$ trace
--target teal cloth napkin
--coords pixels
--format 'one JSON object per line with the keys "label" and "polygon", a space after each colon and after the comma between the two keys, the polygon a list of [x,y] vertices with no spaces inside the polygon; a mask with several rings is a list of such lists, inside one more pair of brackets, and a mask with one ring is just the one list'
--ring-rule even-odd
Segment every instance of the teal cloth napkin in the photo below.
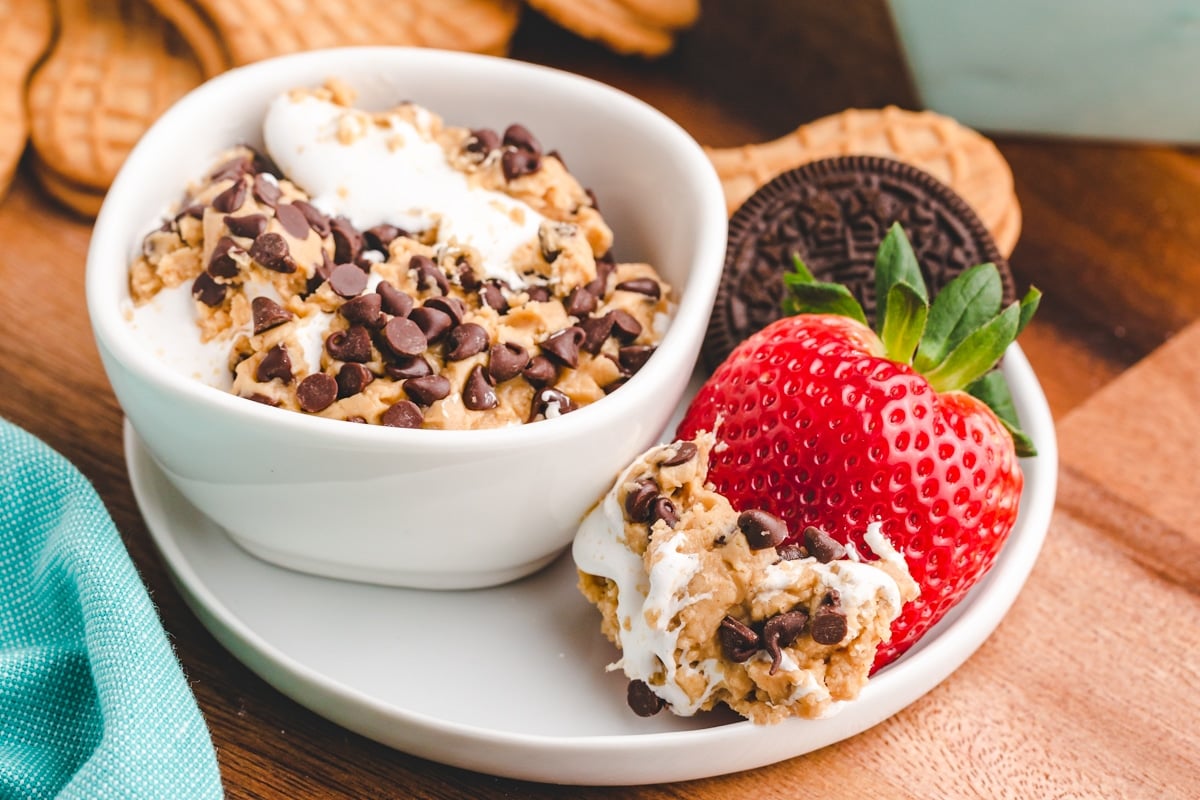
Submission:
{"label": "teal cloth napkin", "polygon": [[208,731],[149,598],[108,513],[88,481],[68,461],[28,433],[0,419],[0,798],[161,799],[222,798],[218,766]]}

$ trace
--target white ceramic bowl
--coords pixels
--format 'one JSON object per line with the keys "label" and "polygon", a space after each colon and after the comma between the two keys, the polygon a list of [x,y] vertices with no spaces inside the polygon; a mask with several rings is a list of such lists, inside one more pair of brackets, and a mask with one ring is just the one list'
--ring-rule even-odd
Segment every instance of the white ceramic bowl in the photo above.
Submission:
{"label": "white ceramic bowl", "polygon": [[[722,265],[727,224],[721,186],[703,151],[677,124],[635,98],[588,79],[511,60],[421,49],[359,48],[298,54],[234,70],[196,89],[165,114],[135,148],[117,177],[97,218],[88,256],[87,302],[100,355],[121,407],[172,484],[251,553],[284,566],[333,577],[425,588],[464,588],[494,585],[528,574],[548,562],[569,543],[581,518],[618,471],[660,434],[684,391],[698,354]],[[356,88],[362,108],[385,108],[405,99],[425,105],[455,125],[499,128],[520,121],[549,148],[558,148],[581,183],[594,189],[616,237],[617,259],[652,262],[677,291],[678,306],[665,337],[645,368],[613,395],[561,418],[511,428],[480,431],[429,431],[355,425],[274,409],[241,399],[164,366],[151,342],[139,340],[129,323],[128,268],[145,233],[154,228],[188,182],[206,173],[219,151],[238,142],[261,145],[261,118],[270,99],[292,87],[316,85],[335,75]]]}

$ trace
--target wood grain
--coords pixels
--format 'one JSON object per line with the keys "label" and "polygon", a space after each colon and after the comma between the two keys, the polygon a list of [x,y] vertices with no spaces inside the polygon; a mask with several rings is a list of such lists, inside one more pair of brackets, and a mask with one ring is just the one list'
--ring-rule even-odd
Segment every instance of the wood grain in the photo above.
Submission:
{"label": "wood grain", "polygon": [[[1043,308],[1022,339],[1059,422],[1062,468],[1059,505],[1043,555],[1010,615],[974,658],[921,701],[859,737],[798,759],[749,773],[674,785],[623,789],[567,788],[505,780],[449,768],[390,750],[331,724],[280,695],[222,649],[185,606],[151,545],[132,498],[121,454],[120,413],[96,356],[84,306],[83,273],[89,226],[59,210],[32,185],[26,164],[0,214],[0,415],[33,432],[71,459],[96,484],[145,579],[210,725],[229,798],[706,798],[881,797],[893,798],[1190,797],[1200,768],[1197,654],[1200,650],[1200,478],[1200,326],[1200,157],[1186,149],[1008,138],[998,142],[1012,163],[1026,228],[1011,263],[1022,286],[1034,281],[1047,292]],[[657,62],[618,58],[527,13],[514,46],[514,56],[567,68],[615,84],[665,110],[704,143],[723,146],[767,139],[845,106],[913,105],[913,96],[880,1],[706,0],[700,23],[668,58]]]}

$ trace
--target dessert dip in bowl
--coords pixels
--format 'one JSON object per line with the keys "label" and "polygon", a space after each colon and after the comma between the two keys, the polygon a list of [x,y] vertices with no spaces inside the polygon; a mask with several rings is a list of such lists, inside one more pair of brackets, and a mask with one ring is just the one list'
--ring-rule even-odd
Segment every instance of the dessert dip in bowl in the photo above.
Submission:
{"label": "dessert dip in bowl", "polygon": [[559,554],[614,473],[661,434],[692,374],[722,265],[726,221],[720,184],[699,146],[669,119],[637,100],[590,80],[514,61],[420,49],[370,48],[305,53],[238,69],[202,86],[162,117],[135,149],[114,183],[97,221],[88,258],[88,306],[102,361],[129,421],[171,483],[250,552],[283,566],[333,577],[423,588],[470,588],[497,584],[532,572]]}

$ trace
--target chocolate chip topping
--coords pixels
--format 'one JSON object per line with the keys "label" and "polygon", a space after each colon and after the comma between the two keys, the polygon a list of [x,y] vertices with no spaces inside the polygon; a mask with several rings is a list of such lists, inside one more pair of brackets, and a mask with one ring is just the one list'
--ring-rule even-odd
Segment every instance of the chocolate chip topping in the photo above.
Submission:
{"label": "chocolate chip topping", "polygon": [[533,421],[540,417],[547,419],[565,414],[575,410],[576,406],[569,396],[557,389],[551,388],[544,388],[537,391],[532,402],[529,421]]}
{"label": "chocolate chip topping", "polygon": [[482,365],[476,365],[471,371],[462,390],[463,405],[470,410],[487,410],[497,407],[499,402],[493,386],[490,382]]}
{"label": "chocolate chip topping", "polygon": [[520,345],[513,343],[497,343],[491,347],[489,352],[488,371],[489,376],[497,384],[517,377],[529,362],[530,358],[528,352]]}
{"label": "chocolate chip topping", "polygon": [[698,448],[696,444],[690,441],[684,441],[676,443],[673,454],[661,462],[661,467],[672,467],[681,465],[689,462],[697,456],[698,452]]}
{"label": "chocolate chip topping", "polygon": [[633,374],[639,371],[654,353],[657,348],[647,345],[630,345],[618,349],[618,364],[624,373]]}
{"label": "chocolate chip topping", "polygon": [[414,302],[409,295],[386,281],[381,281],[375,290],[382,299],[382,311],[395,316],[407,317],[413,308]]}
{"label": "chocolate chip topping", "polygon": [[932,296],[966,268],[990,261],[1000,270],[1006,305],[1015,299],[1015,286],[1008,265],[977,215],[957,194],[925,172],[893,160],[869,156],[849,156],[816,161],[782,174],[761,188],[736,211],[730,221],[725,266],[704,345],[704,361],[714,369],[740,341],[782,316],[783,276],[793,271],[792,255],[797,253],[818,280],[845,284],[864,307],[870,320],[874,319],[875,256],[880,243],[893,223],[899,222],[907,233]]}
{"label": "chocolate chip topping", "polygon": [[453,319],[444,312],[432,307],[423,306],[412,309],[408,318],[420,328],[429,344],[438,341],[453,327]]}
{"label": "chocolate chip topping", "polygon": [[602,348],[604,343],[610,337],[613,327],[613,319],[610,313],[599,317],[591,317],[581,320],[579,325],[586,333],[581,344],[581,349],[594,355],[598,354]]}
{"label": "chocolate chip topping", "polygon": [[339,309],[339,313],[352,324],[362,325],[371,329],[381,328],[385,321],[385,317],[382,312],[383,298],[377,293],[363,294],[346,301]]}
{"label": "chocolate chip topping", "polygon": [[640,717],[648,717],[653,716],[663,709],[666,705],[665,701],[661,698],[643,681],[635,679],[630,681],[627,688],[627,702],[631,710]]}
{"label": "chocolate chip topping", "polygon": [[635,317],[621,309],[614,309],[607,314],[612,320],[612,330],[611,334],[624,343],[629,344],[636,340],[642,332],[642,327]]}
{"label": "chocolate chip topping", "polygon": [[384,368],[386,375],[395,380],[402,380],[426,376],[434,373],[433,368],[426,358],[419,356],[406,356],[404,357],[397,357],[393,363],[385,364]]}
{"label": "chocolate chip topping", "polygon": [[767,620],[763,627],[762,638],[763,646],[773,661],[769,672],[772,676],[777,672],[782,662],[782,649],[795,643],[804,630],[808,622],[808,614],[799,608],[794,610],[776,615]]}
{"label": "chocolate chip topping", "polygon": [[302,410],[309,413],[316,413],[325,409],[337,399],[339,388],[338,383],[333,376],[323,373],[313,373],[301,380],[297,387],[296,394],[297,400]]}
{"label": "chocolate chip topping", "polygon": [[502,289],[502,282],[496,279],[489,279],[484,282],[479,291],[480,297],[483,303],[489,307],[495,310],[501,315],[506,314],[509,309],[509,305]]}
{"label": "chocolate chip topping", "polygon": [[456,277],[458,283],[464,290],[469,292],[478,290],[482,283],[469,261],[460,257],[455,264],[457,273]]}
{"label": "chocolate chip topping", "polygon": [[432,374],[424,376],[412,378],[404,382],[404,388],[410,399],[422,406],[427,406],[448,396],[452,388],[449,380],[445,376]]}
{"label": "chocolate chip topping", "polygon": [[290,255],[290,250],[286,240],[281,234],[274,232],[266,232],[256,238],[249,251],[250,256],[264,268],[281,273],[290,273],[296,271],[296,265]]}
{"label": "chocolate chip topping", "polygon": [[310,228],[322,238],[330,235],[331,231],[331,227],[329,217],[308,202],[300,200],[296,200],[291,204],[294,208],[300,211],[308,223]]}
{"label": "chocolate chip topping", "polygon": [[364,390],[375,378],[374,374],[361,363],[346,363],[341,366],[336,377],[337,391],[337,397],[341,399],[355,395]]}
{"label": "chocolate chip topping", "polygon": [[503,135],[503,145],[530,153],[542,154],[542,146],[535,136],[524,126],[515,122],[507,127]]}
{"label": "chocolate chip topping", "polygon": [[738,518],[737,525],[745,537],[751,549],[758,550],[778,546],[788,537],[788,529],[783,520],[765,511],[759,510],[750,510],[741,513]]}
{"label": "chocolate chip topping", "polygon": [[240,154],[220,164],[209,176],[211,182],[216,183],[229,179],[238,180],[250,171],[251,159],[248,155]]}
{"label": "chocolate chip topping", "polygon": [[251,303],[253,326],[253,332],[257,335],[293,319],[294,315],[270,298],[264,296],[254,297]]}
{"label": "chocolate chip topping", "polygon": [[278,379],[286,384],[293,380],[293,375],[290,357],[285,346],[278,345],[268,350],[258,365],[256,371],[256,380],[264,383],[274,379]]}
{"label": "chocolate chip topping", "polygon": [[510,182],[522,176],[537,172],[541,165],[541,156],[535,153],[514,149],[505,151],[501,157],[501,168],[506,181]]}
{"label": "chocolate chip topping", "polygon": [[275,208],[276,218],[287,233],[293,237],[300,240],[306,239],[310,231],[310,226],[307,219],[299,209],[292,204],[282,203]]}
{"label": "chocolate chip topping", "polygon": [[482,352],[488,347],[489,339],[487,331],[481,326],[475,323],[465,323],[452,329],[448,334],[446,339],[444,356],[447,361],[460,361]]}
{"label": "chocolate chip topping", "polygon": [[444,313],[450,317],[452,325],[458,325],[462,322],[467,310],[463,301],[456,297],[450,296],[436,297],[427,299],[422,305],[428,308],[435,309]]}
{"label": "chocolate chip topping", "polygon": [[753,657],[760,648],[760,637],[753,629],[732,617],[727,615],[722,620],[718,628],[717,634],[723,654],[731,661],[739,663],[746,661]]}
{"label": "chocolate chip topping", "polygon": [[211,204],[214,210],[226,214],[230,214],[237,211],[244,203],[247,193],[246,185],[239,176],[232,185],[214,197]]}
{"label": "chocolate chip topping", "polygon": [[528,287],[525,291],[529,302],[548,302],[551,297],[550,290],[545,286],[536,285]]}
{"label": "chocolate chip topping", "polygon": [[332,358],[346,362],[365,363],[371,360],[372,354],[371,340],[368,331],[362,326],[355,325],[345,330],[336,331],[328,336],[325,342],[325,349]]}
{"label": "chocolate chip topping", "polygon": [[552,383],[558,378],[558,369],[554,363],[546,357],[541,355],[536,355],[530,358],[529,362],[521,371],[522,376],[531,384],[535,386],[544,386]]}
{"label": "chocolate chip topping", "polygon": [[832,561],[844,558],[846,554],[845,548],[828,534],[815,526],[807,526],[803,532],[804,544],[809,554],[822,563],[828,563]]}
{"label": "chocolate chip topping", "polygon": [[501,140],[497,132],[489,128],[472,129],[469,136],[465,141],[463,146],[465,151],[481,156],[481,159],[500,146]]}
{"label": "chocolate chip topping", "polygon": [[846,615],[841,608],[840,599],[836,590],[831,590],[826,596],[819,607],[813,614],[811,626],[811,636],[817,643],[825,645],[835,645],[840,643],[846,636],[848,629]]}
{"label": "chocolate chip topping", "polygon": [[607,293],[607,284],[609,278],[615,270],[615,264],[607,254],[596,259],[596,267],[597,277],[587,284],[586,288],[599,299]]}
{"label": "chocolate chip topping", "polygon": [[543,353],[567,367],[574,368],[578,365],[580,346],[584,341],[586,334],[584,330],[577,326],[570,326],[552,334],[540,343],[540,347]]}
{"label": "chocolate chip topping", "polygon": [[678,513],[672,501],[668,498],[664,496],[658,496],[652,501],[650,511],[649,524],[653,525],[660,520],[664,521],[669,528],[674,528],[677,524],[679,520]]}
{"label": "chocolate chip topping", "polygon": [[423,421],[423,413],[417,405],[409,400],[400,400],[382,413],[380,420],[384,426],[406,428],[420,428]]}
{"label": "chocolate chip topping", "polygon": [[777,555],[783,560],[791,561],[801,559],[807,557],[807,553],[804,548],[797,544],[793,543],[777,546]]}
{"label": "chocolate chip topping", "polygon": [[369,249],[376,250],[386,254],[389,246],[392,241],[407,234],[404,230],[396,226],[384,223],[369,228],[363,232],[364,242]]}
{"label": "chocolate chip topping", "polygon": [[231,278],[236,277],[239,273],[239,266],[236,260],[232,257],[231,252],[243,252],[232,238],[227,236],[221,236],[214,246],[206,271],[214,277]]}
{"label": "chocolate chip topping", "polygon": [[567,314],[582,319],[596,309],[598,299],[585,287],[577,287],[567,296],[564,306]]}
{"label": "chocolate chip topping", "polygon": [[657,301],[661,296],[661,287],[659,283],[651,278],[637,278],[618,283],[614,289],[618,291],[625,291],[644,295]]}
{"label": "chocolate chip topping", "polygon": [[335,249],[333,258],[336,263],[352,263],[356,260],[363,248],[363,236],[347,218],[339,216],[330,221],[330,232],[333,238]]}
{"label": "chocolate chip topping", "polygon": [[274,207],[277,203],[282,194],[277,182],[270,179],[265,176],[260,174],[255,176],[253,180],[252,189],[253,196],[261,203],[269,207]]}
{"label": "chocolate chip topping", "polygon": [[629,520],[635,522],[647,522],[650,518],[651,509],[654,499],[658,496],[659,486],[651,479],[645,478],[637,481],[633,487],[627,491],[624,507]]}
{"label": "chocolate chip topping", "polygon": [[237,216],[227,215],[223,221],[227,228],[236,236],[253,239],[265,232],[268,224],[267,216],[260,214],[250,214],[243,216]]}
{"label": "chocolate chip topping", "polygon": [[411,319],[400,317],[394,317],[384,325],[382,332],[382,339],[388,350],[396,356],[417,356],[424,352],[428,346],[426,336],[418,324]]}
{"label": "chocolate chip topping", "polygon": [[209,273],[203,271],[194,281],[191,288],[191,293],[194,298],[205,305],[211,307],[219,306],[223,301],[227,292],[225,284],[217,283]]}
{"label": "chocolate chip topping", "polygon": [[443,295],[447,295],[450,291],[449,282],[446,276],[433,260],[427,256],[417,254],[411,257],[408,267],[410,271],[415,271],[417,287],[424,291],[431,291],[436,288]]}
{"label": "chocolate chip topping", "polygon": [[256,392],[246,395],[242,395],[243,398],[260,404],[272,407],[279,407],[280,403],[278,400]]}
{"label": "chocolate chip topping", "polygon": [[334,266],[328,278],[331,289],[338,295],[344,298],[356,297],[364,291],[367,285],[368,277],[366,273],[354,264],[341,263]]}

